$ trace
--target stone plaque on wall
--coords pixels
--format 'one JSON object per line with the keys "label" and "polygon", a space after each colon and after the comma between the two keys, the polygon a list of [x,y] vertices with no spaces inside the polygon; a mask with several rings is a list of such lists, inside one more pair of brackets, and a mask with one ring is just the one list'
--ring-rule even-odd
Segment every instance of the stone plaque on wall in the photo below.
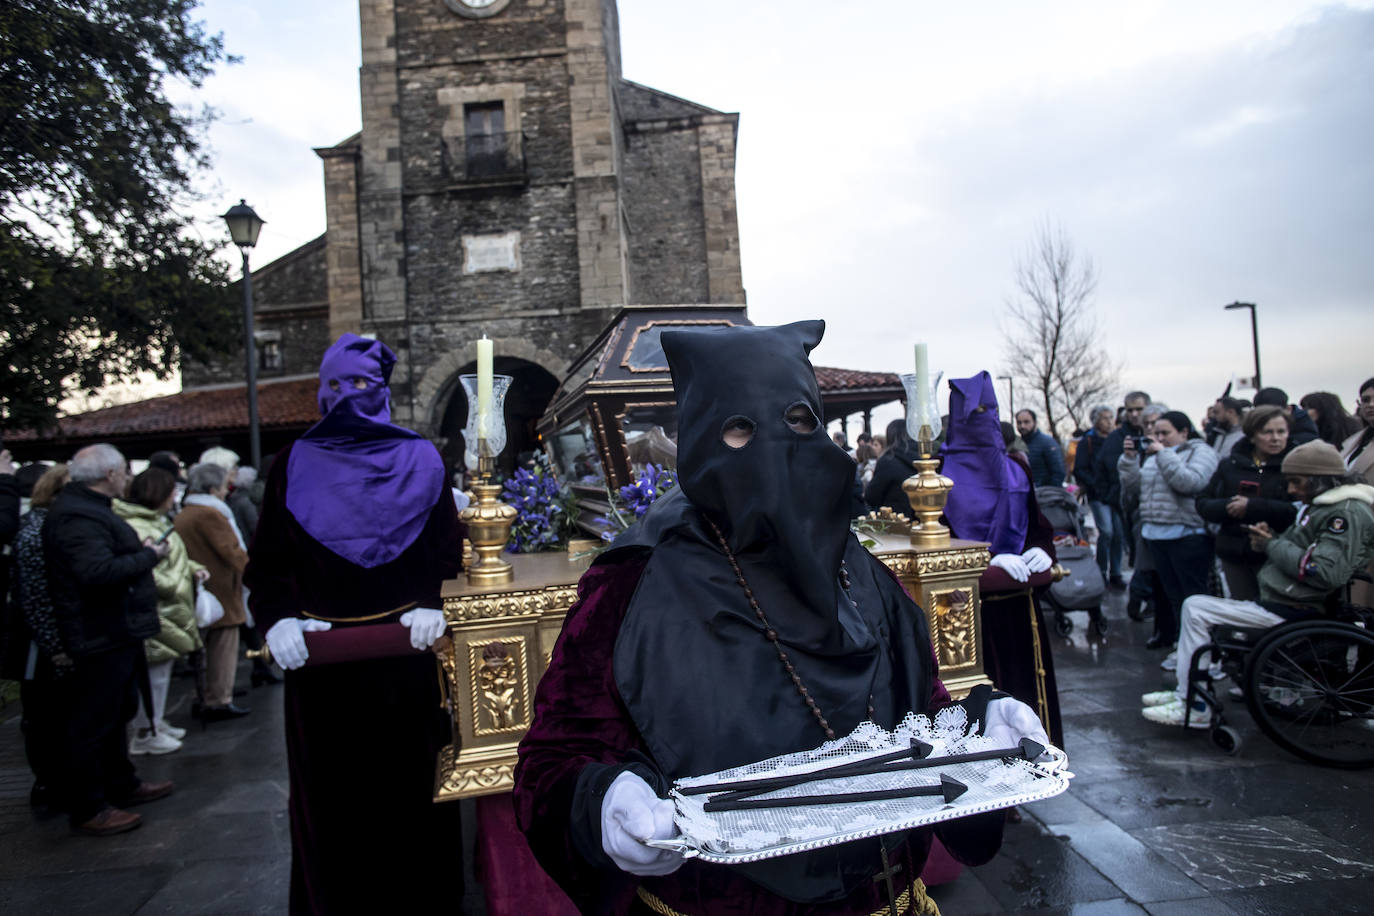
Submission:
{"label": "stone plaque on wall", "polygon": [[463,273],[468,274],[497,271],[520,271],[519,247],[520,234],[517,230],[508,233],[485,235],[466,235],[462,237],[464,252]]}

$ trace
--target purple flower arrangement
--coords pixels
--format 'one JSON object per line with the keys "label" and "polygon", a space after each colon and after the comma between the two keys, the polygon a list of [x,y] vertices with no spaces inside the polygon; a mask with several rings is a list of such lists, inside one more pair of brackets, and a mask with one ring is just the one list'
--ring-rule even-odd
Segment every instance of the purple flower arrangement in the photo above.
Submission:
{"label": "purple flower arrangement", "polygon": [[571,497],[563,491],[550,469],[547,456],[541,451],[536,454],[533,468],[519,468],[503,484],[502,501],[516,509],[517,518],[511,529],[511,538],[506,550],[516,553],[526,553],[559,549],[566,541],[572,531],[576,513]]}
{"label": "purple flower arrangement", "polygon": [[600,535],[603,540],[609,542],[643,516],[657,499],[677,485],[676,477],[672,470],[648,463],[642,476],[632,484],[620,488],[614,493],[606,491],[611,508],[610,517],[598,517],[592,521],[604,529]]}

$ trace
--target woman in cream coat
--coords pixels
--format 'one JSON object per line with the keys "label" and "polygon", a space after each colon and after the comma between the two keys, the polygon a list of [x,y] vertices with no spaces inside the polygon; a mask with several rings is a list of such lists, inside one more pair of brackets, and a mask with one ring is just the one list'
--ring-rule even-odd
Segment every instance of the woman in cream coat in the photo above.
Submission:
{"label": "woman in cream coat", "polygon": [[[191,560],[182,539],[174,533],[167,538],[169,553],[153,570],[161,629],[157,635],[144,642],[152,691],[152,711],[141,708],[134,721],[135,732],[130,739],[130,754],[165,754],[179,749],[186,730],[169,725],[163,718],[173,662],[200,649],[203,645],[196,623],[194,607],[194,583],[207,577],[205,567]],[[132,527],[141,539],[160,539],[173,526],[167,515],[175,499],[176,481],[173,475],[159,468],[151,467],[135,477],[131,483],[127,500],[115,500],[113,510]]]}

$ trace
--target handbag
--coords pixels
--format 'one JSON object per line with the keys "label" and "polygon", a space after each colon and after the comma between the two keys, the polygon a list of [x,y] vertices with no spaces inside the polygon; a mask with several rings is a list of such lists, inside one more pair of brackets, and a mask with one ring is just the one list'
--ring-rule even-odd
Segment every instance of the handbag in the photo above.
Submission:
{"label": "handbag", "polygon": [[198,582],[196,588],[195,613],[197,626],[202,629],[209,627],[220,620],[224,615],[224,608],[218,599],[206,588]]}

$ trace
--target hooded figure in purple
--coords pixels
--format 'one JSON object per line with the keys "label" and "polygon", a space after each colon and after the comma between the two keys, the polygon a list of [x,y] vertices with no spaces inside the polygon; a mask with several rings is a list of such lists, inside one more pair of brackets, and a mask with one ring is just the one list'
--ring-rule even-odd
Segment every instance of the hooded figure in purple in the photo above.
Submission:
{"label": "hooded figure in purple", "polygon": [[956,483],[947,501],[945,517],[959,538],[990,542],[993,555],[1023,552],[1029,521],[1028,497],[1031,487],[1024,470],[1009,456],[1002,436],[996,396],[991,377],[984,371],[971,378],[950,380],[949,425],[941,454],[943,459],[942,473]]}
{"label": "hooded figure in purple", "polygon": [[970,378],[950,380],[950,417],[942,456],[942,474],[953,481],[944,515],[955,538],[989,542],[992,559],[980,582],[986,672],[997,687],[1033,707],[1053,741],[1062,747],[1063,738],[1049,634],[1038,611],[1036,593],[1050,584],[1054,559],[1053,530],[1038,510],[1028,466],[1006,453],[992,378],[985,370]]}
{"label": "hooded figure in purple", "polygon": [[407,627],[411,647],[426,650],[445,629],[440,592],[443,581],[459,575],[462,531],[439,453],[427,439],[390,422],[388,381],[397,358],[378,340],[345,334],[323,354],[318,399],[322,420],[279,454],[267,477],[261,516],[245,574],[251,608],[276,661],[286,670],[284,699],[292,847],[290,913],[378,912],[395,907],[398,874],[440,874],[451,866],[456,807],[431,803],[437,754],[450,741],[451,724],[441,706],[436,661],[430,652],[311,666],[304,633],[364,626],[352,639],[367,639],[382,626]]}
{"label": "hooded figure in purple", "polygon": [[317,400],[323,418],[292,447],[288,468],[287,508],[306,531],[320,543],[348,561],[369,569],[392,561],[414,542],[445,485],[444,466],[434,446],[415,432],[390,424],[389,379],[397,357],[380,341],[346,333],[323,355]]}

